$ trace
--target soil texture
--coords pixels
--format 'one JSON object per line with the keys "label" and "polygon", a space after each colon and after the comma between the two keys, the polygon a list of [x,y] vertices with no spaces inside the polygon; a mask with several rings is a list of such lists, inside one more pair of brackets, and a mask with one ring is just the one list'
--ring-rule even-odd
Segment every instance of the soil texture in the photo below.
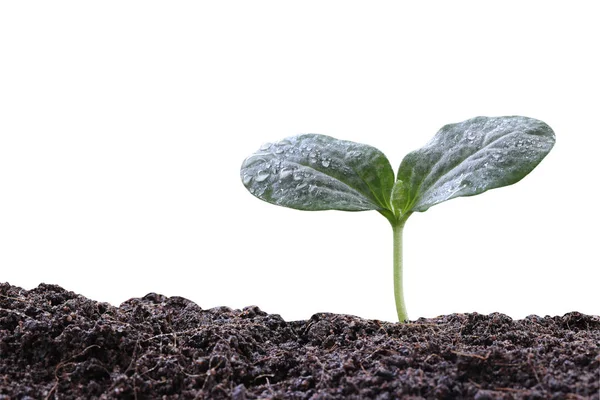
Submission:
{"label": "soil texture", "polygon": [[454,314],[402,324],[362,319],[354,316],[324,313],[315,314],[309,320],[285,322],[279,315],[267,313],[254,306],[238,310],[222,307],[204,310],[189,300],[152,293],[140,298],[133,298],[116,307],[91,300],[55,285],[43,284],[30,291],[0,282],[0,399],[307,399],[315,400],[338,399],[598,399],[600,375],[600,317],[575,312],[553,317],[530,316],[522,320],[514,320],[503,314]]}

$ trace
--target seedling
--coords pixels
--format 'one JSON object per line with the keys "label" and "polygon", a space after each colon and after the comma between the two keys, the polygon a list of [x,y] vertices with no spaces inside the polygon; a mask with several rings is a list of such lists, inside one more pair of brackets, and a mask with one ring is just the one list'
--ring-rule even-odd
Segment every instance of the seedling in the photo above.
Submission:
{"label": "seedling", "polygon": [[402,233],[406,222],[412,213],[426,211],[432,206],[456,197],[477,195],[490,189],[515,184],[535,168],[554,146],[555,136],[551,128],[542,121],[520,116],[478,117],[442,127],[424,147],[408,154],[402,161],[395,178],[390,163],[383,153],[374,147],[318,134],[304,134],[287,138],[279,142],[266,144],[242,163],[241,176],[244,185],[255,196],[272,204],[302,210],[331,210],[354,211],[376,210],[390,222],[393,230],[393,262],[394,292],[398,317],[401,322],[408,320],[403,293],[402,270]]}

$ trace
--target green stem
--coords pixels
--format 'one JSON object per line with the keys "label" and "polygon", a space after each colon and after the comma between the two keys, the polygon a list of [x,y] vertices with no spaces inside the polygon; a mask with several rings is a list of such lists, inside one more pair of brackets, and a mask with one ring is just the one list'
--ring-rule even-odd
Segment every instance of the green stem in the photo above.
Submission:
{"label": "green stem", "polygon": [[394,295],[398,317],[400,322],[408,321],[408,317],[405,304],[403,292],[403,285],[402,270],[403,266],[402,237],[404,225],[408,216],[407,216],[392,223],[393,233],[393,268],[394,290]]}

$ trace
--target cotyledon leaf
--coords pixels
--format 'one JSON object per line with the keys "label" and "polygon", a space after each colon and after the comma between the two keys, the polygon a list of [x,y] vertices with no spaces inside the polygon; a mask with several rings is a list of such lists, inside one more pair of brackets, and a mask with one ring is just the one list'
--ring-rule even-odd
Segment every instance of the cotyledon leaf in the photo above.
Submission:
{"label": "cotyledon leaf", "polygon": [[444,126],[426,146],[410,153],[403,159],[398,171],[397,178],[404,186],[402,202],[399,206],[404,212],[423,211],[434,205],[459,196],[472,196],[491,189],[514,184],[531,172],[549,152],[555,143],[555,135],[551,128],[543,122],[535,119],[519,116],[505,117],[477,117],[458,123]]}
{"label": "cotyledon leaf", "polygon": [[245,186],[254,196],[273,204],[301,210],[337,210],[352,211],[375,210],[389,210],[391,190],[394,183],[394,174],[390,164],[384,154],[374,147],[349,141],[339,140],[329,136],[314,134],[304,134],[290,137],[278,142],[264,144],[259,150],[244,161],[241,168],[241,177]]}

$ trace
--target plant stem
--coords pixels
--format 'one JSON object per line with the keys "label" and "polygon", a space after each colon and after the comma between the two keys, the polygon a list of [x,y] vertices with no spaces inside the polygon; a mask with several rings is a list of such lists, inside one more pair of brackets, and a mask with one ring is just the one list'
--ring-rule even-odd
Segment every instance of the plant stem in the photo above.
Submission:
{"label": "plant stem", "polygon": [[403,260],[403,254],[402,237],[404,225],[406,221],[407,216],[392,223],[393,233],[393,268],[394,290],[394,295],[398,317],[400,322],[408,321],[408,317],[405,304],[403,292],[403,280],[402,276]]}

